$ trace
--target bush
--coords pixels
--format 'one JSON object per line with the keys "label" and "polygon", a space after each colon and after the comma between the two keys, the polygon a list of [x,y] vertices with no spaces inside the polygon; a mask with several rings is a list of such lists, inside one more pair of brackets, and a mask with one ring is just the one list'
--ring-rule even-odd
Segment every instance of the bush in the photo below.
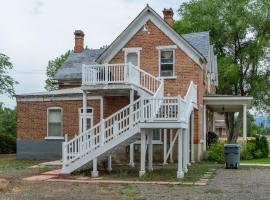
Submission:
{"label": "bush", "polygon": [[207,135],[207,143],[208,147],[209,145],[217,143],[219,138],[217,134],[215,132],[209,131]]}
{"label": "bush", "polygon": [[2,134],[0,132],[0,154],[2,154],[15,153],[16,151],[16,138],[10,135]]}
{"label": "bush", "polygon": [[269,147],[267,139],[265,136],[259,136],[261,137],[256,137],[256,141],[257,140],[259,141],[255,143],[257,144],[258,142],[258,146],[256,146],[256,148],[261,150],[262,153],[261,158],[267,158],[269,153]]}
{"label": "bush", "polygon": [[208,150],[208,160],[211,161],[215,161],[219,163],[224,163],[224,144],[222,143],[217,143],[209,145]]}
{"label": "bush", "polygon": [[242,160],[250,160],[254,158],[254,153],[255,155],[256,149],[255,140],[250,140],[248,141],[244,144],[242,145],[240,150],[241,152],[240,151],[240,156]]}

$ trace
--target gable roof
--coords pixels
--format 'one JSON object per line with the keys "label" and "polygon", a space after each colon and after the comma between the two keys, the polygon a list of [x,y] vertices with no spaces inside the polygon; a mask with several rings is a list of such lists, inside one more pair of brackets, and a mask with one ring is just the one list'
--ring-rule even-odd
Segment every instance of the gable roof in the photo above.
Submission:
{"label": "gable roof", "polygon": [[71,81],[81,80],[81,76],[82,64],[86,64],[90,65],[93,64],[97,64],[95,61],[98,56],[105,50],[103,49],[85,49],[84,51],[80,53],[76,53],[72,52],[71,53],[67,59],[59,69],[56,74],[55,77],[56,80],[60,80]]}
{"label": "gable roof", "polygon": [[110,61],[124,46],[135,34],[139,30],[142,28],[145,23],[149,20],[153,23],[166,35],[180,48],[192,59],[200,66],[206,61],[206,57],[198,50],[191,44],[182,36],[178,34],[175,30],[162,19],[160,15],[155,12],[148,4],[141,12],[129,25],[112,43],[97,59],[96,61],[100,63],[105,63]]}

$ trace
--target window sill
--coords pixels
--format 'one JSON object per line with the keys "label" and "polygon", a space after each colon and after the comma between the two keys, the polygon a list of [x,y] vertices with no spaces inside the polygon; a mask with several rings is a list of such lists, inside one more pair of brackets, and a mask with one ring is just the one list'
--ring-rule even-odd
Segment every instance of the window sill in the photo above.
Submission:
{"label": "window sill", "polygon": [[[163,144],[163,142],[159,140],[153,140],[152,143],[153,145],[162,144]],[[138,140],[133,143],[135,144],[141,144],[141,142],[142,141]],[[146,143],[147,144],[148,144],[147,140]]]}
{"label": "window sill", "polygon": [[45,140],[64,140],[64,137],[60,136],[49,136],[45,137]]}
{"label": "window sill", "polygon": [[158,77],[158,79],[169,80],[173,80],[177,79],[177,76],[170,76],[168,77]]}

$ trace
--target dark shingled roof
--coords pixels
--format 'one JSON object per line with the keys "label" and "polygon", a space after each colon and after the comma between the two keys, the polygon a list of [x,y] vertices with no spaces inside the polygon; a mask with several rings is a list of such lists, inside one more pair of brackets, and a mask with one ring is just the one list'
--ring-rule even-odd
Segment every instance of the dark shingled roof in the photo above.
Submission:
{"label": "dark shingled roof", "polygon": [[72,52],[64,63],[57,72],[55,76],[55,79],[58,80],[73,80],[71,81],[77,80],[81,80],[81,74],[82,64],[86,64],[90,65],[93,64],[97,64],[95,61],[98,56],[102,53],[104,49],[85,49],[84,51],[80,53],[76,53]]}
{"label": "dark shingled roof", "polygon": [[[55,79],[59,81],[65,80],[66,81],[72,81],[81,80],[81,72],[82,64],[86,64],[90,65],[93,64],[97,64],[95,61],[100,54],[105,50],[103,49],[87,49],[80,53],[76,53],[72,52],[64,63],[57,72],[55,76]],[[208,59],[209,49],[210,44],[209,39],[209,32],[196,32],[198,33],[183,34],[182,36],[195,48],[207,59]]]}
{"label": "dark shingled roof", "polygon": [[183,37],[195,48],[207,59],[208,59],[209,53],[210,42],[209,39],[209,32],[195,32],[197,33],[182,34]]}

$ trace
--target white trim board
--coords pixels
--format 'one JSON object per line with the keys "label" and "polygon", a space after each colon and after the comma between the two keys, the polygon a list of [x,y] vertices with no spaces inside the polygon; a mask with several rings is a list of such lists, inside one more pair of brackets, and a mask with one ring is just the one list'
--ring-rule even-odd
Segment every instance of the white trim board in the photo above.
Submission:
{"label": "white trim board", "polygon": [[171,28],[152,8],[147,5],[142,11],[130,24],[112,43],[98,58],[96,61],[100,63],[109,63],[112,58],[124,47],[127,43],[144,25],[149,20],[156,26],[166,35],[181,49],[195,62],[202,68],[204,68],[207,62],[204,56],[189,43],[180,35]]}

